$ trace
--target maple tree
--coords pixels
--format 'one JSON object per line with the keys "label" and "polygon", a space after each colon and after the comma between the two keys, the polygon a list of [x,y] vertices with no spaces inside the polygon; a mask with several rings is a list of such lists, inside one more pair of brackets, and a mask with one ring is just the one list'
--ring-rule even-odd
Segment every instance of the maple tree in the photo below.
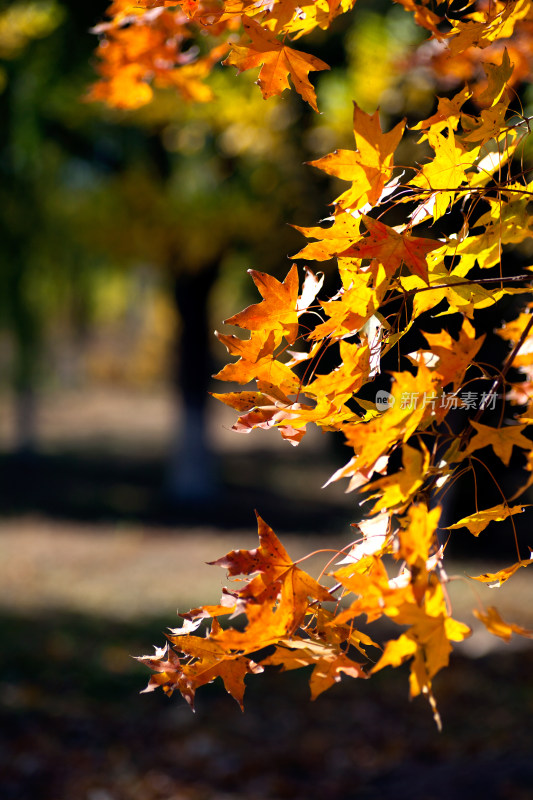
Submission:
{"label": "maple tree", "polygon": [[[510,520],[515,536],[516,562],[496,572],[474,576],[474,580],[498,587],[533,561],[521,552],[513,519],[526,505],[511,505],[495,481],[499,503],[476,511],[446,527],[439,527],[447,492],[464,476],[476,477],[488,449],[505,465],[518,453],[525,475],[513,501],[533,483],[533,441],[527,435],[533,422],[533,304],[529,298],[532,266],[517,272],[509,252],[531,238],[533,218],[529,212],[533,183],[527,165],[530,125],[515,88],[531,74],[533,10],[530,0],[474,0],[466,3],[396,0],[428,35],[412,60],[430,52],[433,68],[459,90],[437,99],[437,111],[408,129],[404,121],[383,132],[378,110],[370,114],[353,103],[354,150],[339,149],[310,163],[347,184],[324,225],[297,229],[310,241],[292,258],[320,262],[336,259],[340,283],[336,295],[323,296],[323,274],[293,265],[284,280],[250,270],[262,299],[225,321],[247,335],[217,334],[234,360],[214,377],[243,385],[255,382],[255,387],[214,395],[239,413],[235,431],[276,428],[293,446],[301,442],[309,424],[342,434],[352,456],[327,482],[348,479],[347,491],[358,491],[357,539],[342,553],[330,555],[319,580],[294,563],[269,525],[258,516],[259,548],[248,551],[236,550],[212,563],[226,569],[232,581],[218,605],[193,608],[156,654],[139,659],[154,671],[148,689],[179,690],[192,706],[196,689],[218,676],[242,707],[245,675],[273,664],[288,670],[309,666],[313,699],[345,675],[366,679],[384,667],[410,662],[410,696],[426,695],[440,724],[431,681],[448,663],[453,644],[471,635],[470,627],[452,617],[445,564],[447,532],[464,527],[477,538],[491,522]],[[291,45],[317,28],[326,30],[338,15],[350,12],[356,0],[317,0],[300,6],[291,0],[256,2],[249,0],[114,0],[107,21],[99,26],[100,77],[89,96],[123,108],[135,108],[150,101],[155,86],[173,86],[184,99],[209,101],[208,74],[220,59],[241,71],[260,67],[258,85],[266,99],[292,86],[317,111],[317,100],[308,73],[328,69],[327,63]],[[510,348],[503,363],[494,368],[479,357],[485,337],[480,331],[480,312],[516,295],[516,317],[497,332]],[[507,641],[514,634],[532,639],[533,631],[503,620],[494,607],[474,611],[489,632]],[[400,627],[399,635],[384,642],[371,639],[371,624],[383,618]],[[418,136],[413,164],[402,165],[396,155],[404,140]],[[381,363],[389,353],[398,362],[384,390]],[[325,352],[337,358],[334,367],[322,373]],[[402,350],[416,332],[417,350]],[[202,635],[196,632],[204,620],[212,620]],[[485,413],[500,409],[497,421]]]}

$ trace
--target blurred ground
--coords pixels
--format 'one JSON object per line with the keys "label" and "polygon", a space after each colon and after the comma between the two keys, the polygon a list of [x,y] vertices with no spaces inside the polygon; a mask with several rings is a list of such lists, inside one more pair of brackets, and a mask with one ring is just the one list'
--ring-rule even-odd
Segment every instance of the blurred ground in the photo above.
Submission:
{"label": "blurred ground", "polygon": [[[166,509],[148,503],[163,472],[162,455],[173,421],[165,398],[91,397],[51,402],[42,431],[43,453],[35,462],[15,461],[8,453],[7,426],[1,431],[3,486],[0,528],[0,799],[7,800],[342,800],[434,800],[478,797],[519,800],[532,797],[533,649],[525,639],[507,645],[482,631],[456,649],[450,668],[436,677],[435,688],[445,728],[439,735],[424,699],[408,702],[407,669],[385,670],[367,682],[346,679],[310,704],[306,674],[269,672],[249,679],[244,715],[217,683],[198,691],[195,715],[178,695],[168,700],[161,692],[140,696],[149,672],[131,658],[163,643],[163,630],[177,624],[176,610],[218,600],[225,572],[205,564],[235,547],[254,547],[257,541],[253,523],[253,504],[275,528],[273,517],[286,520],[282,538],[293,559],[318,547],[339,548],[350,542],[350,497],[316,491],[331,470],[332,458],[317,440],[305,451],[279,446],[275,436],[261,437],[260,456],[251,438],[233,435],[219,427],[214,434],[222,461],[223,490],[232,500],[207,509]],[[533,590],[528,570],[522,570],[498,591],[475,586],[483,602],[496,604],[505,618],[533,628]],[[469,609],[477,602],[470,582],[462,578],[449,585],[455,616],[472,624]],[[503,564],[455,562],[448,572],[464,577]],[[315,575],[328,556],[324,554],[308,567]]]}
{"label": "blurred ground", "polygon": [[337,482],[322,493],[320,488],[338,466],[340,458],[328,450],[328,440],[315,429],[311,430],[300,447],[293,448],[274,432],[256,431],[250,435],[237,434],[230,430],[236,416],[233,410],[214,400],[209,405],[207,437],[215,455],[218,492],[210,502],[176,504],[164,494],[168,457],[180,418],[179,408],[174,408],[169,394],[114,389],[73,391],[44,395],[38,419],[39,454],[22,457],[12,453],[12,408],[8,398],[0,398],[0,514],[9,515],[33,512],[56,518],[88,520],[95,522],[115,521],[164,525],[214,525],[221,528],[250,527],[255,507],[274,525],[287,530],[336,531],[353,518],[354,501]]}

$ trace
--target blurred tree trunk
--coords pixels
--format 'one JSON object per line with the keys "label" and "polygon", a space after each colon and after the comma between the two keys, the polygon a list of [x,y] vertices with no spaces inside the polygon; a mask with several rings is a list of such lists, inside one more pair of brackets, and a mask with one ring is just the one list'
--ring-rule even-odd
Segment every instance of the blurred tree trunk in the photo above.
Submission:
{"label": "blurred tree trunk", "polygon": [[13,257],[12,262],[6,266],[6,275],[9,303],[9,327],[13,335],[14,348],[12,372],[12,379],[14,391],[14,431],[13,451],[18,455],[30,455],[36,453],[38,444],[37,427],[38,405],[36,389],[38,383],[39,361],[42,354],[42,333],[38,321],[24,290],[24,280],[25,272],[23,262]]}
{"label": "blurred tree trunk", "polygon": [[212,369],[209,344],[210,336],[208,313],[208,300],[211,289],[218,275],[220,259],[218,259],[195,271],[180,270],[174,273],[173,284],[173,297],[182,322],[175,346],[174,359],[171,370],[177,406],[181,405],[181,417],[176,422],[177,430],[171,447],[166,486],[169,497],[176,502],[196,502],[212,498],[216,495],[217,485],[214,468],[214,457],[207,437],[206,424],[206,406],[208,399],[209,381]]}

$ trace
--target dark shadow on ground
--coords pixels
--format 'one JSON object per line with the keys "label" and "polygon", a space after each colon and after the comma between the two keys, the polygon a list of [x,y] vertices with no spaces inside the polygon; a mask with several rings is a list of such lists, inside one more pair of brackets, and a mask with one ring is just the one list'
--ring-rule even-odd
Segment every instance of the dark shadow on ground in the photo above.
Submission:
{"label": "dark shadow on ground", "polygon": [[152,651],[150,643],[161,639],[165,621],[153,619],[130,625],[63,613],[39,618],[4,614],[0,616],[1,655],[0,714],[0,795],[3,800],[268,800],[443,800],[482,797],[497,800],[530,798],[533,781],[531,734],[533,652],[509,652],[477,660],[454,657],[450,669],[436,677],[435,688],[444,722],[444,733],[438,734],[424,700],[407,701],[407,669],[384,670],[369,681],[347,679],[311,704],[304,674],[278,674],[275,669],[250,678],[245,714],[217,684],[199,690],[195,715],[178,695],[169,699],[160,692],[139,696],[148,672],[128,655]]}
{"label": "dark shadow on ground", "polygon": [[[321,490],[321,486],[342,462],[336,453],[318,456],[290,448],[285,452],[259,451],[224,454],[218,460],[218,489],[214,495],[197,502],[177,501],[165,493],[165,460],[162,456],[122,455],[73,449],[22,457],[0,452],[0,517],[34,514],[55,519],[97,523],[130,522],[150,525],[191,528],[213,526],[223,530],[254,527],[255,508],[277,532],[336,534],[347,529],[361,514],[356,493],[345,494],[346,480]],[[496,558],[505,563],[517,560],[512,524],[516,526],[523,558],[531,544],[531,508],[524,513],[485,530],[482,537],[471,536],[464,528],[443,535],[449,557]],[[445,506],[442,523],[446,525],[476,511],[472,479],[467,477],[448,497],[444,496]],[[497,476],[505,495],[511,497],[524,481],[524,473],[519,473],[512,463],[505,471],[499,463],[492,464],[492,473]],[[491,477],[481,470],[477,480],[477,504],[482,508],[501,502],[502,498]],[[525,494],[520,498],[526,504],[530,498]]]}
{"label": "dark shadow on ground", "polygon": [[[303,453],[299,458],[258,451],[245,455],[224,455],[219,462],[219,488],[213,496],[196,502],[178,501],[168,497],[165,491],[165,462],[163,458],[127,455],[97,454],[80,450],[73,450],[50,454],[19,456],[7,453],[0,454],[0,512],[1,516],[35,513],[53,518],[95,522],[133,521],[145,524],[198,526],[213,525],[223,528],[253,528],[253,511],[256,507],[275,529],[288,531],[336,532],[352,520],[356,502],[342,497],[340,501],[331,500],[331,494],[342,495],[340,486],[329,492],[320,492],[320,481],[315,485],[306,476],[309,465],[309,456]],[[330,473],[325,465],[321,482],[336,468],[333,464]],[[300,483],[300,497],[295,486]]]}

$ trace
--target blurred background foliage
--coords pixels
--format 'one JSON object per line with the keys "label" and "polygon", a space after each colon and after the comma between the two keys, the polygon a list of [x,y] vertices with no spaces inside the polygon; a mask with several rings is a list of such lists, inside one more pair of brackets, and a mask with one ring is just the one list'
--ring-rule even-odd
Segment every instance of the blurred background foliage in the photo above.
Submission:
{"label": "blurred background foliage", "polygon": [[[171,448],[168,488],[179,496],[211,494],[214,484],[203,428],[209,376],[213,359],[223,359],[220,346],[215,351],[211,329],[255,297],[245,269],[251,267],[283,277],[289,266],[288,255],[301,247],[301,237],[287,224],[312,225],[327,214],[327,203],[335,190],[328,179],[303,163],[338,146],[353,146],[351,100],[372,111],[381,102],[384,126],[403,113],[422,116],[431,106],[431,80],[415,73],[407,83],[399,66],[420,35],[409,15],[385,2],[359,2],[353,15],[339,20],[330,35],[316,34],[311,46],[333,66],[318,79],[318,97],[325,114],[312,114],[294,93],[265,103],[249,72],[236,78],[233,69],[217,68],[210,79],[216,100],[205,104],[182,104],[172,90],[157,90],[153,103],[134,111],[119,111],[83,101],[93,76],[92,61],[96,40],[89,28],[103,18],[107,3],[37,1],[0,3],[0,198],[3,210],[0,223],[0,361],[3,389],[14,397],[12,446],[19,453],[39,450],[38,395],[91,386],[120,386],[139,391],[168,387],[180,396],[188,435]],[[180,462],[192,460],[199,470],[180,470]]]}
{"label": "blurred background foliage", "polygon": [[[314,114],[293,91],[265,103],[250,71],[236,77],[234,68],[217,67],[209,79],[216,99],[207,103],[183,103],[171,89],[156,89],[153,102],[135,110],[115,110],[85,100],[94,74],[96,37],[89,28],[105,18],[106,0],[86,5],[70,0],[0,1],[0,260],[0,371],[3,396],[12,399],[11,431],[2,446],[20,454],[43,450],[39,432],[39,399],[107,387],[131,393],[164,392],[181,411],[168,431],[167,466],[163,480],[168,496],[197,503],[216,494],[217,475],[205,426],[211,375],[226,357],[211,332],[227,317],[257,298],[246,269],[251,267],[283,278],[291,265],[288,256],[301,248],[302,238],[290,225],[314,225],[329,213],[327,204],[342,188],[306,163],[338,147],[353,148],[352,100],[371,113],[379,104],[384,130],[405,115],[410,124],[432,113],[435,90],[453,90],[454,77],[431,68],[431,53],[416,57],[423,33],[404,9],[385,0],[358,0],[353,13],[339,17],[328,32],[318,31],[309,38],[309,49],[332,66],[315,77],[321,114]],[[416,134],[406,137],[398,153],[399,164],[413,163]]]}
{"label": "blurred background foliage", "polygon": [[[211,330],[256,297],[245,269],[251,267],[284,276],[303,239],[287,224],[314,225],[329,213],[327,204],[342,189],[305,163],[338,147],[353,148],[352,99],[369,112],[380,104],[384,128],[406,114],[410,123],[430,114],[437,76],[424,62],[404,69],[421,37],[408,14],[386,0],[358,0],[354,13],[338,19],[329,34],[316,33],[308,46],[333,69],[316,77],[320,115],[310,112],[294,93],[265,103],[251,75],[218,68],[210,79],[217,99],[206,105],[182,105],[171,91],[158,91],[154,102],[136,111],[114,111],[82,101],[92,80],[95,37],[88,30],[104,18],[107,1],[0,0],[0,505],[0,627],[3,643],[0,676],[0,795],[7,800],[224,800],[280,798],[423,797],[530,797],[531,653],[493,651],[495,637],[475,635],[478,649],[456,659],[436,688],[444,715],[445,731],[438,737],[424,704],[408,704],[405,673],[378,674],[372,682],[344,682],[310,705],[305,676],[267,674],[249,688],[248,712],[243,716],[219,686],[206,687],[195,716],[178,700],[138,694],[148,675],[129,655],[147,652],[165,626],[175,624],[175,609],[217,599],[223,578],[204,563],[237,546],[254,546],[253,505],[277,529],[306,534],[284,540],[294,557],[322,544],[309,534],[335,533],[327,543],[342,548],[349,542],[354,499],[338,485],[317,491],[338,464],[310,434],[299,449],[259,432],[246,456],[235,433],[217,444],[213,426],[204,438],[208,376],[226,359]],[[530,626],[526,582],[509,585],[504,615]],[[223,489],[216,502],[217,470],[210,460],[209,443],[224,451]],[[454,583],[457,616],[473,604],[463,581]],[[179,503],[167,517],[159,499],[162,485]],[[197,498],[190,514],[183,513],[184,500]],[[407,142],[401,161],[413,159]],[[210,400],[209,415],[222,406]]]}

